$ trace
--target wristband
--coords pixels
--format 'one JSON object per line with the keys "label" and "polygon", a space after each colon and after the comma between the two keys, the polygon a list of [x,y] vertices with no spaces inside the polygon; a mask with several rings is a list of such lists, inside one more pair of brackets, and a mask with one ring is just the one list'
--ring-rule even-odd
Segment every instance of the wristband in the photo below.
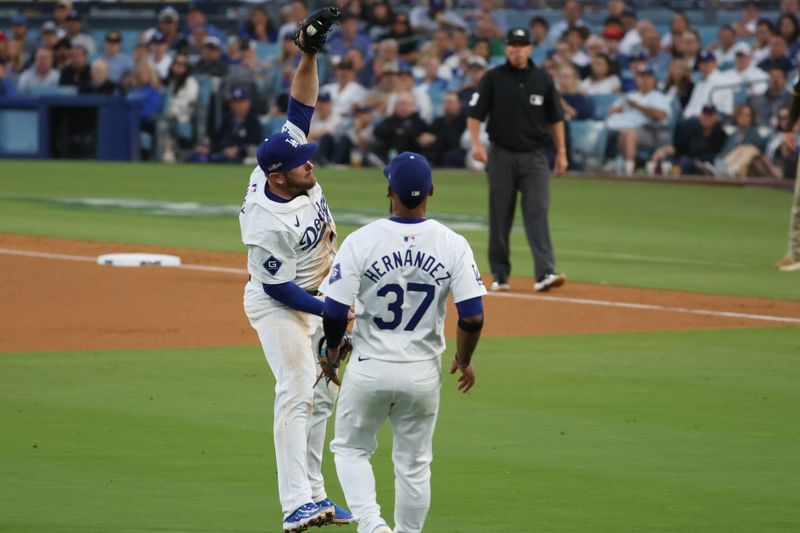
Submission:
{"label": "wristband", "polygon": [[462,330],[468,333],[474,333],[478,332],[482,329],[484,321],[482,320],[476,323],[467,322],[459,318],[458,323],[458,327]]}

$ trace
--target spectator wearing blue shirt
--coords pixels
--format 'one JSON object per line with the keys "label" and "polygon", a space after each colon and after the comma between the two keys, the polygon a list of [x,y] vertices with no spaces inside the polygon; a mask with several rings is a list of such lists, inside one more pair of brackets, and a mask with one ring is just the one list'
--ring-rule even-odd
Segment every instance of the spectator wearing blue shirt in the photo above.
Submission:
{"label": "spectator wearing blue shirt", "polygon": [[141,107],[139,112],[140,126],[140,131],[154,133],[156,120],[160,117],[163,106],[163,98],[160,88],[160,83],[157,75],[155,71],[145,60],[136,65],[133,71],[133,78],[134,88],[127,95],[127,99],[140,102]]}
{"label": "spectator wearing blue shirt", "polygon": [[372,42],[368,35],[359,30],[359,23],[357,17],[351,13],[344,13],[341,20],[341,25],[338,31],[332,34],[328,39],[326,43],[327,53],[333,56],[343,57],[349,48],[359,48],[363,50],[367,50],[371,47]]}
{"label": "spectator wearing blue shirt", "polygon": [[770,49],[769,56],[758,64],[758,67],[765,71],[769,71],[774,68],[780,68],[787,72],[792,69],[792,63],[788,56],[789,50],[787,41],[781,35],[775,34],[769,38],[769,47]]}
{"label": "spectator wearing blue shirt", "polygon": [[115,83],[119,83],[123,76],[133,68],[134,64],[132,58],[121,51],[121,42],[122,40],[120,32],[115,30],[107,32],[104,43],[104,48],[105,52],[102,58],[108,66],[109,74],[109,79]]}
{"label": "spectator wearing blue shirt", "polygon": [[16,88],[13,82],[7,74],[6,63],[6,59],[0,56],[0,97],[11,97],[16,96],[17,93]]}
{"label": "spectator wearing blue shirt", "polygon": [[249,16],[247,22],[240,28],[239,33],[243,39],[256,41],[262,43],[277,43],[278,33],[270,17],[266,7],[260,5],[252,8]]}

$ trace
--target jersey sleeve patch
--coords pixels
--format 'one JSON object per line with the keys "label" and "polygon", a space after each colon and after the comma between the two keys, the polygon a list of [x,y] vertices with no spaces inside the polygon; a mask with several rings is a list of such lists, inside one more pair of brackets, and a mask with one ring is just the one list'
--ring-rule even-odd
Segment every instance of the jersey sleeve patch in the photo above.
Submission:
{"label": "jersey sleeve patch", "polygon": [[479,286],[484,286],[484,282],[483,281],[480,273],[476,265],[472,263],[471,267],[473,271],[475,278],[476,284]]}
{"label": "jersey sleeve patch", "polygon": [[332,266],[328,282],[330,285],[342,279],[341,267],[339,263],[337,263]]}
{"label": "jersey sleeve patch", "polygon": [[283,263],[272,255],[264,261],[263,265],[266,271],[273,276],[277,274],[283,264]]}

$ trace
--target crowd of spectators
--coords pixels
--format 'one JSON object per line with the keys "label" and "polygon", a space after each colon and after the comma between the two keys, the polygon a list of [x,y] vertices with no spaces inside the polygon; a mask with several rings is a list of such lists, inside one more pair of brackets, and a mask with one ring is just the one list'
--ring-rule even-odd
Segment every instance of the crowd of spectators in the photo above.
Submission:
{"label": "crowd of spectators", "polygon": [[[782,0],[778,16],[763,17],[758,2],[745,2],[739,21],[719,27],[715,39],[705,39],[684,12],[673,12],[668,28],[638,16],[631,2],[607,0],[605,19],[593,25],[584,20],[583,2],[568,0],[554,23],[541,16],[510,21],[503,7],[524,7],[525,1],[479,0],[472,2],[421,1],[407,11],[386,0],[347,1],[339,28],[328,38],[327,53],[320,57],[321,93],[310,136],[321,144],[316,159],[321,164],[376,165],[403,150],[423,152],[438,166],[473,166],[464,113],[484,72],[505,61],[502,37],[511,24],[528,26],[535,44],[533,59],[556,79],[567,121],[602,121],[609,137],[603,156],[608,168],[629,175],[642,165],[650,172],[746,175],[754,170],[785,175],[798,158],[772,142],[788,103],[800,53],[799,0]],[[281,5],[247,4],[237,27],[223,30],[209,22],[199,3],[182,14],[169,5],[161,10],[152,28],[138,34],[134,48],[123,50],[123,34],[116,29],[105,32],[103,42],[98,44],[82,25],[85,18],[69,0],[56,2],[52,19],[41,26],[37,42],[29,38],[26,17],[15,17],[8,31],[0,33],[0,96],[47,94],[48,88],[72,88],[78,94],[118,94],[140,101],[142,132],[163,138],[162,158],[167,161],[239,161],[251,158],[260,139],[278,127],[285,112],[290,81],[299,56],[292,39],[298,21],[308,13],[306,2],[294,1]]]}

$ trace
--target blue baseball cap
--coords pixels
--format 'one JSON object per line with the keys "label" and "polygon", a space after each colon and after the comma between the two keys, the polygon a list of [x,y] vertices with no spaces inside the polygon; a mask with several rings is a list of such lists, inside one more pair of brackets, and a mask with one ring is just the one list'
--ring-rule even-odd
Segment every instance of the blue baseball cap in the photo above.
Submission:
{"label": "blue baseball cap", "polygon": [[638,75],[651,75],[655,76],[655,72],[653,68],[649,67],[651,66],[645,64],[645,65],[638,69],[637,70],[635,74]]}
{"label": "blue baseball cap", "polygon": [[390,188],[402,199],[410,199],[428,195],[432,188],[432,177],[430,164],[423,155],[412,152],[402,152],[393,158],[383,171],[388,180]]}
{"label": "blue baseball cap", "polygon": [[240,88],[236,88],[231,91],[230,96],[230,100],[246,100],[250,97],[248,93],[244,89]]}
{"label": "blue baseball cap", "polygon": [[274,134],[269,137],[258,147],[257,154],[258,165],[265,174],[278,171],[287,171],[305,164],[313,156],[318,144],[314,142],[303,144],[286,132],[282,131]]}
{"label": "blue baseball cap", "polygon": [[711,61],[716,61],[716,58],[713,52],[707,50],[703,50],[699,53],[698,58],[698,62]]}

